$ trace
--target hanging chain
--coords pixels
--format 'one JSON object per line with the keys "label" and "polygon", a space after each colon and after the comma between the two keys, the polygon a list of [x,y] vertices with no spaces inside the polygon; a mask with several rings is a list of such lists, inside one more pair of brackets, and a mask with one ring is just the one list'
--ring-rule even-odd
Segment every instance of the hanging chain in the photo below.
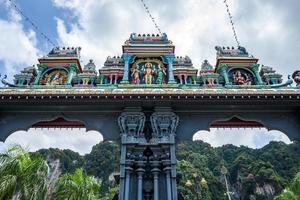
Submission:
{"label": "hanging chain", "polygon": [[229,9],[228,2],[227,4],[227,0],[224,0],[224,3],[227,9],[227,11],[229,18],[231,24],[234,37],[236,42],[239,47],[240,45],[240,43],[238,39],[235,27],[233,22],[233,18]]}
{"label": "hanging chain", "polygon": [[162,34],[161,29],[160,28],[156,22],[155,18],[154,18],[150,12],[149,7],[146,5],[145,0],[140,0],[144,7],[146,12],[147,12],[150,18],[155,26],[155,27],[158,31],[161,36]]}
{"label": "hanging chain", "polygon": [[56,47],[55,43],[43,32],[42,32],[36,24],[26,15],[24,13],[14,2],[13,0],[8,0],[11,4],[11,5],[15,10],[16,11],[22,16],[24,20],[28,22],[36,31],[37,32],[48,42],[54,47]]}

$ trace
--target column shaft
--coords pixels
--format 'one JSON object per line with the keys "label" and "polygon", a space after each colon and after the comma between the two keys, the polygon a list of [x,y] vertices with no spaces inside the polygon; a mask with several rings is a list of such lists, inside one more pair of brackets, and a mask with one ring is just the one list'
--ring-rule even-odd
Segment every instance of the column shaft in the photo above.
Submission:
{"label": "column shaft", "polygon": [[142,200],[142,177],[139,176],[138,179],[138,200]]}
{"label": "column shaft", "polygon": [[125,53],[124,55],[123,53],[124,67],[124,72],[123,76],[122,83],[129,83],[129,67],[130,61],[132,57],[132,55],[127,53]]}
{"label": "column shaft", "polygon": [[172,200],[171,185],[170,175],[170,171],[168,169],[166,172],[166,176],[167,190],[167,200]]}
{"label": "column shaft", "polygon": [[158,174],[155,174],[154,177],[154,200],[159,200],[159,194],[158,179]]}
{"label": "column shaft", "polygon": [[130,173],[127,169],[126,171],[126,175],[125,188],[125,199],[123,200],[130,200],[129,196],[130,198]]}

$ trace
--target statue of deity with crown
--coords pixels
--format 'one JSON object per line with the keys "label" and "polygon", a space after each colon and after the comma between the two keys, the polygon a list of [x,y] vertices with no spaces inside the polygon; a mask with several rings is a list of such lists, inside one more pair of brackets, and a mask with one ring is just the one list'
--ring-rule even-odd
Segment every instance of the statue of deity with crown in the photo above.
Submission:
{"label": "statue of deity with crown", "polygon": [[157,70],[156,75],[157,73],[157,77],[156,82],[158,84],[162,84],[164,83],[165,75],[166,77],[166,72],[165,68],[161,67],[161,66],[159,63]]}
{"label": "statue of deity with crown", "polygon": [[251,85],[251,80],[249,79],[248,78],[246,74],[245,73],[246,78],[242,75],[241,71],[238,70],[238,72],[237,70],[234,76],[234,82],[238,85]]}
{"label": "statue of deity with crown", "polygon": [[156,72],[156,70],[152,68],[152,64],[149,62],[147,62],[144,66],[142,70],[143,71],[145,84],[152,84],[153,76]]}
{"label": "statue of deity with crown", "polygon": [[132,69],[131,78],[132,76],[132,83],[135,84],[140,84],[140,71],[137,66],[136,67]]}

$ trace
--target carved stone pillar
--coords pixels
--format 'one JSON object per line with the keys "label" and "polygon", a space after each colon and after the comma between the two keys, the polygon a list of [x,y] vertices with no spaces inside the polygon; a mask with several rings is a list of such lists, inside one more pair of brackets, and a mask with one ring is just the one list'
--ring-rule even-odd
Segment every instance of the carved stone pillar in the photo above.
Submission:
{"label": "carved stone pillar", "polygon": [[165,178],[167,185],[167,189],[168,193],[167,194],[168,200],[175,199],[177,200],[177,189],[176,176],[177,178],[176,169],[176,159],[175,144],[175,140],[176,130],[179,122],[179,118],[177,115],[166,108],[156,108],[156,112],[153,113],[150,118],[153,131],[153,137],[156,138],[159,143],[161,142],[169,146],[165,153],[163,163],[165,167],[164,170],[166,175]]}
{"label": "carved stone pillar", "polygon": [[131,167],[127,167],[125,168],[126,172],[125,185],[125,196],[124,200],[130,200],[130,185],[131,187],[130,182],[131,174],[133,169]]}
{"label": "carved stone pillar", "polygon": [[153,175],[154,187],[154,196],[153,194],[154,198],[152,199],[156,200],[159,200],[159,177],[160,169],[156,167],[154,167],[151,171]]}
{"label": "carved stone pillar", "polygon": [[140,168],[139,167],[136,171],[138,176],[137,179],[138,179],[137,194],[137,198],[138,200],[142,200],[143,196],[142,192],[143,188],[143,175],[145,171],[144,169]]}
{"label": "carved stone pillar", "polygon": [[126,53],[124,53],[122,57],[124,61],[124,71],[123,78],[121,84],[122,82],[124,84],[129,83],[129,65],[133,57],[133,55]]}
{"label": "carved stone pillar", "polygon": [[39,83],[40,77],[41,79],[42,74],[46,68],[47,67],[43,64],[38,64],[37,67],[38,67],[38,71],[37,76],[36,76],[34,81],[34,85],[38,85]]}
{"label": "carved stone pillar", "polygon": [[138,168],[136,170],[138,182],[137,189],[137,199],[139,200],[143,200],[143,176],[145,172],[144,165],[145,167],[145,162],[141,156],[140,159],[137,163]]}
{"label": "carved stone pillar", "polygon": [[252,66],[251,64],[251,69],[252,69],[256,77],[257,81],[257,82],[259,85],[263,85],[263,82],[259,73],[259,65],[257,64],[253,64]]}
{"label": "carved stone pillar", "polygon": [[114,83],[113,82],[113,74],[110,74],[109,79],[110,77],[110,84]]}
{"label": "carved stone pillar", "polygon": [[184,78],[184,84],[187,84],[187,75],[185,73]]}
{"label": "carved stone pillar", "polygon": [[69,70],[67,82],[68,85],[71,85],[72,80],[75,74],[76,74],[77,66],[76,64],[69,64]]}
{"label": "carved stone pillar", "polygon": [[167,200],[173,200],[172,198],[171,179],[170,174],[171,168],[169,167],[165,167],[164,170],[166,178],[167,192]]}
{"label": "carved stone pillar", "polygon": [[227,72],[228,68],[227,64],[221,64],[219,70],[220,68],[220,71],[224,78],[225,84],[225,85],[229,85],[230,84],[229,81],[228,73]]}
{"label": "carved stone pillar", "polygon": [[131,189],[130,181],[131,177],[130,176],[132,170],[131,165],[132,167],[133,159],[131,153],[127,151],[131,144],[137,141],[131,138],[136,138],[142,135],[142,132],[144,128],[145,120],[145,115],[141,112],[139,112],[141,108],[133,108],[124,112],[119,116],[118,120],[118,124],[120,129],[121,135],[121,147],[120,170],[120,181],[119,196],[119,200],[127,200],[130,196],[130,187]]}
{"label": "carved stone pillar", "polygon": [[163,57],[167,63],[168,65],[168,84],[172,84],[176,83],[174,78],[173,67],[173,61],[175,57],[174,54],[167,54],[163,56]]}

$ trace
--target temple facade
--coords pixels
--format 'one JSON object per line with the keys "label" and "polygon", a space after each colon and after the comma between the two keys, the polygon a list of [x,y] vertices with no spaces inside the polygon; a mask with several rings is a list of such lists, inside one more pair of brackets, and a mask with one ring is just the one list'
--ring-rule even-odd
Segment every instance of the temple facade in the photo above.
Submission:
{"label": "temple facade", "polygon": [[20,73],[15,75],[13,83],[8,83],[6,75],[2,79],[2,83],[6,86],[0,89],[0,140],[4,141],[12,132],[19,130],[26,130],[31,127],[85,127],[89,130],[96,130],[103,134],[104,139],[119,141],[121,146],[120,171],[117,180],[120,186],[119,193],[116,199],[123,200],[172,200],[183,199],[177,191],[177,182],[179,178],[176,171],[176,153],[175,149],[176,141],[190,139],[199,130],[208,130],[212,127],[265,127],[269,129],[279,130],[287,134],[291,140],[300,140],[300,117],[298,113],[300,106],[300,71],[292,73],[292,78],[284,82],[282,76],[271,67],[258,64],[258,59],[250,55],[244,47],[215,47],[217,58],[214,66],[205,59],[201,66],[194,66],[191,58],[187,56],[175,56],[175,47],[165,34],[160,35],[140,34],[132,33],[122,47],[122,57],[108,56],[103,66],[98,68],[92,60],[85,64],[80,63],[80,47],[74,48],[54,48],[48,55],[38,59],[39,63],[35,66],[25,67]]}

